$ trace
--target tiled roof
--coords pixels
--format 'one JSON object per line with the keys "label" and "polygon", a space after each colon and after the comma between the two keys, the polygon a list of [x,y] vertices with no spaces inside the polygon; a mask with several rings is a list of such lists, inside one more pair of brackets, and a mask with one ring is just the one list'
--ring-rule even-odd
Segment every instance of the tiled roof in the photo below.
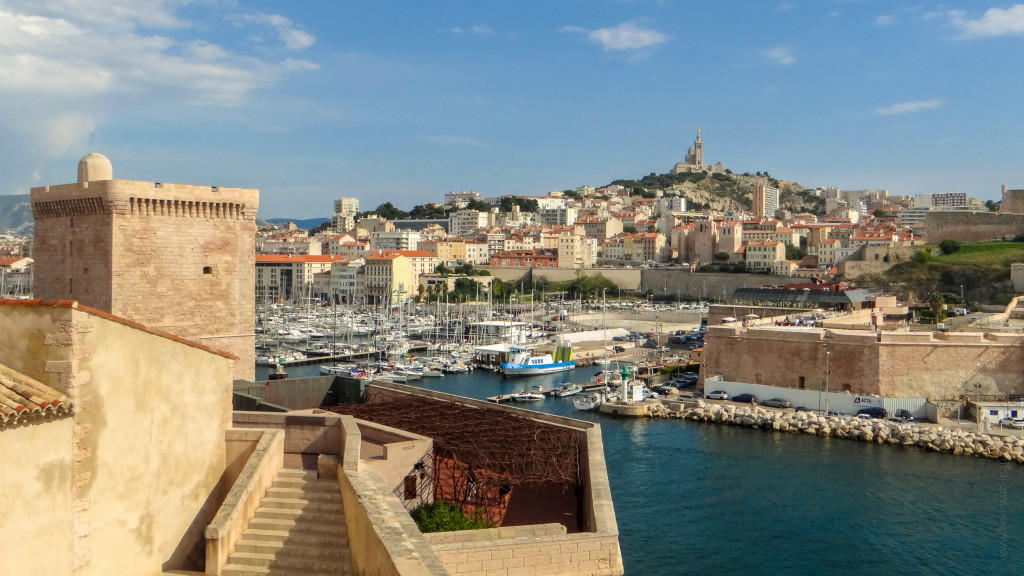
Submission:
{"label": "tiled roof", "polygon": [[0,256],[0,266],[9,266],[13,264],[26,259],[27,258],[19,256],[9,257],[4,257]]}
{"label": "tiled roof", "polygon": [[31,421],[57,417],[70,414],[72,406],[69,399],[62,393],[42,383],[0,364],[0,428],[27,423]]}

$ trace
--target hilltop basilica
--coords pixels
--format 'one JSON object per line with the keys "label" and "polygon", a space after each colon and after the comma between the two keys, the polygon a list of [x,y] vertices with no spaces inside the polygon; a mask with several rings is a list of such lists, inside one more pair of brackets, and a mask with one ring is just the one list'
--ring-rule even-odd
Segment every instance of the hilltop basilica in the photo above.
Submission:
{"label": "hilltop basilica", "polygon": [[669,173],[673,174],[699,172],[720,173],[724,172],[724,168],[721,162],[711,165],[704,165],[701,134],[698,127],[697,135],[693,145],[688,150],[683,162],[676,163]]}

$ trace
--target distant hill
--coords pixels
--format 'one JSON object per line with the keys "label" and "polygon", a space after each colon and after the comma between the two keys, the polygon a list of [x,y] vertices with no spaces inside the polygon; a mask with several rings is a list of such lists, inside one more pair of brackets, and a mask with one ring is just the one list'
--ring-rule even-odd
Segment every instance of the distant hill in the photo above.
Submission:
{"label": "distant hill", "polygon": [[331,220],[330,218],[295,219],[283,218],[273,218],[259,221],[267,224],[280,225],[290,222],[294,224],[297,228],[308,230],[320,225]]}
{"label": "distant hill", "polygon": [[0,233],[5,234],[27,235],[32,233],[34,225],[34,219],[31,209],[29,194],[20,195],[0,195]]}
{"label": "distant hill", "polygon": [[750,211],[752,204],[751,184],[763,183],[780,190],[779,204],[781,209],[796,212],[823,213],[825,201],[816,197],[798,183],[773,178],[768,175],[737,174],[727,171],[713,174],[705,172],[657,175],[653,173],[637,180],[615,180],[611,184],[621,185],[631,190],[631,194],[653,197],[656,190],[673,191],[686,198],[690,210]]}

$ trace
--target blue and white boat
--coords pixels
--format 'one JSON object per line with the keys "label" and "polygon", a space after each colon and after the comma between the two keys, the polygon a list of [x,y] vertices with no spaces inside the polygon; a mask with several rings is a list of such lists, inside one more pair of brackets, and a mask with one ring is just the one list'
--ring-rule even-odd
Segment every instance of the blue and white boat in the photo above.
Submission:
{"label": "blue and white boat", "polygon": [[527,348],[511,347],[509,361],[500,363],[502,373],[507,377],[541,375],[573,370],[576,362],[572,359],[572,351],[571,347],[558,346],[553,354],[535,355],[533,351]]}

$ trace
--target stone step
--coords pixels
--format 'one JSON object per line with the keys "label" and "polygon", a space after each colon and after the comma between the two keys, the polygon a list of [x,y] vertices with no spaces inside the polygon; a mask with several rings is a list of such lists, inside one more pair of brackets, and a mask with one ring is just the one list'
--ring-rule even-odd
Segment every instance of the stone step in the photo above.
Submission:
{"label": "stone step", "polygon": [[254,517],[249,524],[250,529],[288,532],[292,536],[307,535],[326,536],[347,535],[347,529],[344,523],[322,523],[297,521],[293,519],[259,518]]}
{"label": "stone step", "polygon": [[230,560],[233,565],[258,566],[284,571],[297,570],[327,572],[335,573],[343,570],[351,564],[345,559],[330,559],[295,557],[284,557],[271,554],[267,554],[244,552],[237,552],[232,554]]}
{"label": "stone step", "polygon": [[354,574],[354,570],[349,566],[344,567],[329,571],[291,569],[285,570],[278,568],[273,568],[235,564],[232,563],[225,566],[222,572],[222,576],[349,576]]}
{"label": "stone step", "polygon": [[261,507],[254,512],[254,518],[265,519],[290,519],[300,523],[304,523],[308,524],[312,523],[328,525],[335,524],[345,524],[344,516],[340,511],[336,512],[318,512],[281,508]]}
{"label": "stone step", "polygon": [[335,501],[340,502],[340,495],[335,484],[334,489],[330,491],[304,490],[302,488],[284,487],[272,487],[267,490],[266,497],[279,498],[291,498],[322,501],[322,500]]}
{"label": "stone step", "polygon": [[242,541],[275,543],[276,544],[295,545],[301,547],[318,547],[322,546],[333,547],[343,547],[347,549],[348,545],[347,531],[343,528],[339,530],[334,529],[322,533],[306,532],[292,532],[282,529],[260,529],[251,527],[242,534]]}
{"label": "stone step", "polygon": [[340,544],[324,544],[303,546],[294,542],[250,540],[244,536],[236,545],[234,553],[245,553],[268,554],[280,558],[302,558],[332,560],[350,560],[351,554],[347,542]]}
{"label": "stone step", "polygon": [[289,468],[283,468],[278,471],[278,477],[300,478],[310,480],[318,480],[318,472],[314,470],[304,470]]}
{"label": "stone step", "polygon": [[265,497],[261,502],[260,506],[266,508],[299,510],[317,513],[334,514],[339,514],[343,512],[342,505],[340,498],[336,501],[328,500],[309,500],[302,498],[289,498]]}
{"label": "stone step", "polygon": [[332,492],[340,495],[337,482],[332,480],[307,480],[302,478],[290,477],[283,477],[279,476],[272,482],[272,488],[290,488],[302,490],[308,492]]}

